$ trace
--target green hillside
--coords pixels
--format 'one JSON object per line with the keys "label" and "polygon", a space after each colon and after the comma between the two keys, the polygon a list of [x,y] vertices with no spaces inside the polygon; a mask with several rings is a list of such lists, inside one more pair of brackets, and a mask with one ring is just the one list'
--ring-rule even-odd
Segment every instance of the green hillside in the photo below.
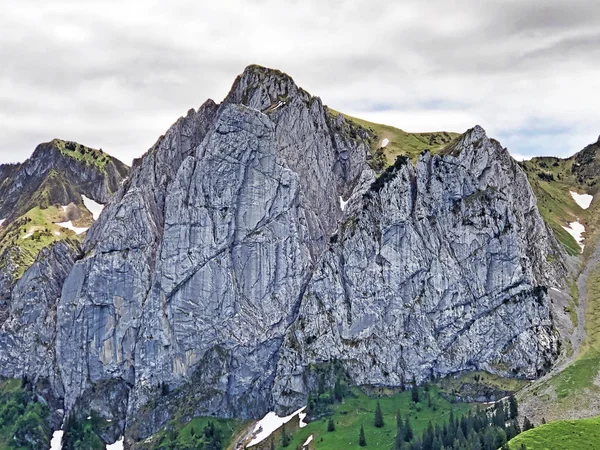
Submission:
{"label": "green hillside", "polygon": [[524,432],[512,439],[509,444],[511,450],[521,450],[525,444],[527,450],[600,450],[600,417],[595,418],[576,420],[564,420],[552,422]]}
{"label": "green hillside", "polygon": [[[415,162],[420,154],[426,151],[433,153],[438,153],[460,135],[459,133],[440,131],[442,132],[411,133],[392,126],[374,123],[361,119],[349,116],[329,108],[329,112],[334,116],[342,114],[345,119],[358,125],[370,131],[373,136],[371,143],[371,148],[374,159],[382,159],[383,164],[382,168],[392,165],[398,156],[408,156],[411,161]],[[388,139],[389,143],[383,148],[382,145],[384,139]]]}

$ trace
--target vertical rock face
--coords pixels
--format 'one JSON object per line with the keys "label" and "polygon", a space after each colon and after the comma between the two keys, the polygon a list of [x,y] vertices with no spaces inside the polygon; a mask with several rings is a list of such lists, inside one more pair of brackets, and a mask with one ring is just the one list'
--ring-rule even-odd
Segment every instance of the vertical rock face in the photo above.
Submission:
{"label": "vertical rock face", "polygon": [[68,409],[103,404],[100,395],[111,399],[111,412],[132,441],[149,435],[179,412],[177,408],[185,404],[185,415],[258,416],[275,407],[282,411],[302,405],[311,387],[305,372],[309,364],[337,360],[357,384],[398,385],[415,376],[418,380],[478,368],[505,375],[534,377],[549,366],[557,351],[557,337],[553,329],[545,289],[549,282],[562,279],[561,251],[541,219],[526,177],[506,151],[476,126],[443,155],[422,154],[416,166],[401,159],[377,178],[368,164],[371,135],[340,116],[332,117],[318,98],[308,95],[283,73],[251,65],[239,78],[221,106],[209,101],[174,124],[145,156],[135,163],[130,176],[89,232],[83,247],[84,256],[69,270],[57,308],[56,358]]}
{"label": "vertical rock face", "polygon": [[57,399],[64,395],[55,356],[56,332],[56,306],[61,295],[63,283],[81,252],[80,242],[74,233],[54,223],[72,220],[92,220],[93,215],[85,208],[82,195],[98,203],[107,203],[129,170],[124,164],[100,151],[71,142],[54,140],[50,143],[40,144],[28,160],[20,164],[0,165],[0,287],[0,376],[17,378],[25,376],[40,383],[50,383]]}
{"label": "vertical rock face", "polygon": [[7,318],[0,327],[0,375],[4,377],[17,378],[24,376],[48,380],[54,388],[55,396],[62,397],[63,391],[55,356],[56,328],[56,306],[61,295],[62,286],[75,261],[80,255],[80,243],[75,240],[64,240],[42,250],[34,263],[24,274],[14,286]]}
{"label": "vertical rock face", "polygon": [[487,138],[479,126],[465,134],[452,153],[444,156],[422,155],[415,168],[408,162],[399,162],[371,187],[351,206],[332,244],[319,263],[304,295],[297,319],[288,332],[279,362],[275,390],[283,405],[294,404],[306,395],[304,371],[310,362],[341,360],[357,384],[401,385],[415,377],[419,380],[475,369],[506,375],[516,375],[534,378],[547,369],[558,353],[557,334],[553,328],[545,288],[563,277],[562,269],[548,262],[561,252],[537,211],[535,199],[524,175],[517,164],[497,142]]}
{"label": "vertical rock face", "polygon": [[[287,75],[255,67],[247,69],[221,107],[209,102],[174,125],[134,169],[130,180],[91,231],[85,246],[88,256],[78,263],[67,280],[60,305],[58,352],[64,383],[69,386],[66,405],[72,405],[83,391],[98,381],[112,377],[125,378],[132,387],[130,402],[131,415],[158,394],[164,385],[175,387],[196,376],[206,399],[195,406],[199,412],[249,416],[262,413],[272,402],[271,389],[281,342],[296,313],[313,269],[340,217],[339,196],[351,192],[365,166],[368,143],[346,137],[328,115],[320,101],[299,90]],[[235,99],[240,86],[245,86],[240,103]],[[156,171],[157,159],[170,163]]]}

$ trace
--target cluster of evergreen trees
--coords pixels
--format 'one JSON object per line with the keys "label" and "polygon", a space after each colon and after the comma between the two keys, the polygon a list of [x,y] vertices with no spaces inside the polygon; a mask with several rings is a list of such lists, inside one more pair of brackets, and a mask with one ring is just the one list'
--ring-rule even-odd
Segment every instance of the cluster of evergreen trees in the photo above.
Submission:
{"label": "cluster of evergreen trees", "polygon": [[[429,423],[423,435],[415,438],[409,418],[403,419],[398,412],[396,419],[397,430],[394,450],[495,450],[499,449],[508,450],[508,441],[521,432],[518,421],[518,406],[515,398],[511,396],[508,402],[498,402],[493,408],[481,409],[476,412],[470,412],[458,419],[451,410],[449,419],[442,426]],[[525,430],[533,427],[526,417],[523,424]]]}
{"label": "cluster of evergreen trees", "polygon": [[70,414],[67,418],[64,428],[65,432],[63,436],[62,445],[62,450],[104,450],[105,446],[104,442],[98,435],[98,424],[101,420],[94,410],[89,418],[83,421],[78,420],[74,414]]}
{"label": "cluster of evergreen trees", "polygon": [[210,420],[207,425],[200,431],[192,426],[188,435],[183,433],[179,433],[174,430],[170,430],[157,447],[161,450],[223,450],[223,431]]}
{"label": "cluster of evergreen trees", "polygon": [[50,437],[50,430],[46,420],[49,414],[49,410],[45,404],[39,402],[24,378],[20,390],[15,379],[12,386],[10,381],[5,382],[0,388],[0,448],[37,449],[43,447]]}

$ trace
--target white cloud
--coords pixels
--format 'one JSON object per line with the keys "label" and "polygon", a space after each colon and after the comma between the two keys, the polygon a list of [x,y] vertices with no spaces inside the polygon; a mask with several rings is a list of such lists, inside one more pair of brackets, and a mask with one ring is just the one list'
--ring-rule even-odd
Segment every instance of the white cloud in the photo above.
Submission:
{"label": "white cloud", "polygon": [[516,154],[570,154],[596,139],[598,133],[596,95],[600,88],[600,17],[592,0],[566,2],[555,0],[507,1],[368,1],[226,0],[219,2],[159,2],[111,1],[25,0],[5,9],[0,21],[0,137],[0,162],[25,160],[37,143],[59,137],[102,148],[127,162],[143,153],[180,115],[210,98],[220,101],[245,65],[256,63],[278,68],[292,75],[298,84],[339,110],[413,131],[436,130],[463,131],[478,123]]}

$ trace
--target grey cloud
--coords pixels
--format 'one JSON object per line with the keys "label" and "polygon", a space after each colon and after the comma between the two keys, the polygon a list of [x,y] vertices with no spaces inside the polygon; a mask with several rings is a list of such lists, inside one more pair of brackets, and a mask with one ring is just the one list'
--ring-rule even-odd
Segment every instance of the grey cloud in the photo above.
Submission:
{"label": "grey cloud", "polygon": [[[596,107],[590,94],[598,88],[598,17],[595,1],[452,1],[323,1],[227,0],[220,2],[146,2],[143,9],[136,1],[80,2],[61,0],[51,3],[29,0],[12,6],[0,20],[0,162],[26,159],[38,142],[58,136],[103,148],[127,161],[142,154],[176,118],[210,97],[219,102],[243,68],[254,62],[287,71],[299,84],[339,110],[368,115],[409,130],[441,129],[451,127],[460,132],[478,122],[504,139],[510,150],[522,154],[575,151],[598,133]],[[550,140],[545,130],[522,131],[535,120],[563,126],[560,136]]]}

